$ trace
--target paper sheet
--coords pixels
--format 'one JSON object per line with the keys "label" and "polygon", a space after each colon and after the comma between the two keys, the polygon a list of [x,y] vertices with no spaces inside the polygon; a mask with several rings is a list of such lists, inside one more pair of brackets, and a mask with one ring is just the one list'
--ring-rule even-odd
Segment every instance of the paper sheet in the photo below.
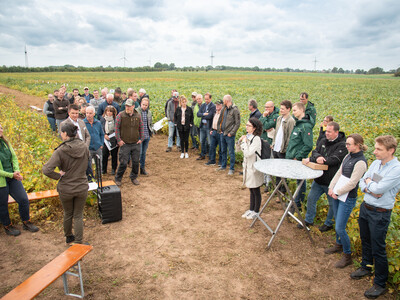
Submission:
{"label": "paper sheet", "polygon": [[[350,180],[351,179],[343,175],[341,175],[338,181],[335,186],[334,185],[333,192],[336,194],[338,194],[337,190],[338,190],[347,184]],[[347,198],[348,194],[348,192],[344,194],[338,196],[338,200],[345,202]]]}
{"label": "paper sheet", "polygon": [[154,131],[157,131],[161,129],[162,127],[163,129],[163,124],[167,119],[165,116],[164,118],[156,122],[153,127]]}

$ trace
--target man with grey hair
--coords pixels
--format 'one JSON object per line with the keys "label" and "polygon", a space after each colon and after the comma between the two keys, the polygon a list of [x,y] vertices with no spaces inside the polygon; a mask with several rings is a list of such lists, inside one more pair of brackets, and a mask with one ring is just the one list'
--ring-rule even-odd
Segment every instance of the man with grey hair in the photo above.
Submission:
{"label": "man with grey hair", "polygon": [[[83,120],[90,135],[90,139],[89,152],[90,150],[89,162],[87,172],[87,177],[93,177],[93,173],[91,164],[92,158],[98,155],[100,159],[100,163],[101,165],[102,159],[102,149],[104,142],[104,132],[100,121],[95,118],[95,108],[90,105],[86,109],[86,118]],[[103,169],[100,164],[100,170]]]}
{"label": "man with grey hair", "polygon": [[141,100],[144,98],[146,98],[150,99],[149,95],[147,94],[145,89],[144,88],[140,88],[139,91],[139,100],[138,98],[139,105],[141,104]]}
{"label": "man with grey hair", "polygon": [[271,145],[275,132],[276,122],[279,116],[279,108],[275,107],[273,102],[268,100],[265,104],[265,110],[263,114],[260,118],[259,120],[262,122],[263,126],[263,131],[261,137],[262,139],[267,140]]}
{"label": "man with grey hair", "polygon": [[[93,93],[93,97],[95,97],[90,100],[90,105],[94,107],[95,108],[95,112],[96,114],[98,113],[98,109],[99,105],[105,101],[105,99],[101,99],[99,96],[99,92],[98,90],[94,90]],[[102,116],[98,116],[99,119]]]}
{"label": "man with grey hair", "polygon": [[105,101],[99,105],[97,113],[98,119],[100,119],[100,115],[101,117],[104,113],[106,107],[110,105],[116,108],[117,112],[117,115],[120,111],[120,107],[119,104],[114,101],[114,95],[110,93],[106,95],[106,101]]}
{"label": "man with grey hair", "polygon": [[217,130],[221,135],[221,154],[222,158],[221,167],[216,170],[221,171],[226,170],[227,164],[227,151],[229,151],[230,161],[230,169],[228,175],[234,175],[235,153],[235,137],[236,133],[239,128],[240,124],[240,114],[239,110],[236,105],[233,104],[231,95],[225,95],[223,98],[224,107],[222,109],[221,114],[219,118],[217,126]]}
{"label": "man with grey hair", "polygon": [[250,99],[248,103],[248,107],[250,111],[249,119],[253,117],[257,118],[258,120],[262,116],[261,112],[258,109],[258,105],[256,100],[254,99]]}

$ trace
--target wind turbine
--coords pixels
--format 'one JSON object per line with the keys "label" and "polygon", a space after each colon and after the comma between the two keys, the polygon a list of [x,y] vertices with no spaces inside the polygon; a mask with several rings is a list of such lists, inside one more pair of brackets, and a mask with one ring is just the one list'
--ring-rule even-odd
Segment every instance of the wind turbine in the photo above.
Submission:
{"label": "wind turbine", "polygon": [[126,52],[124,49],[124,56],[121,58],[119,59],[122,59],[124,62],[124,67],[125,69],[125,65],[126,61],[128,61],[126,57]]}
{"label": "wind turbine", "polygon": [[26,45],[25,43],[25,52],[24,50],[25,54],[25,67],[28,68],[29,67],[28,64],[28,55]]}
{"label": "wind turbine", "polygon": [[216,56],[213,55],[213,51],[211,51],[211,57],[210,55],[211,61],[211,65],[213,68],[213,58]]}
{"label": "wind turbine", "polygon": [[316,63],[319,61],[316,60],[316,56],[313,62],[314,62],[314,70],[316,73]]}

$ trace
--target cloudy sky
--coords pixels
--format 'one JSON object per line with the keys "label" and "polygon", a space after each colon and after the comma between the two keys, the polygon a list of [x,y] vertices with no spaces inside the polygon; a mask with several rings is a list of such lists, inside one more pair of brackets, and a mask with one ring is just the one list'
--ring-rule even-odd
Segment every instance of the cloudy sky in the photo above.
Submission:
{"label": "cloudy sky", "polygon": [[158,62],[173,63],[177,66],[205,66],[211,64],[210,53],[215,54],[213,65],[248,66],[313,69],[315,56],[318,70],[339,67],[346,69],[368,69],[378,66],[388,70],[400,67],[400,0],[394,0],[251,0],[247,1],[227,0],[134,0],[98,1],[0,0],[0,65],[25,65],[24,48],[27,44],[29,66],[42,66],[71,64],[77,66],[124,66],[124,50],[127,67],[146,66]]}

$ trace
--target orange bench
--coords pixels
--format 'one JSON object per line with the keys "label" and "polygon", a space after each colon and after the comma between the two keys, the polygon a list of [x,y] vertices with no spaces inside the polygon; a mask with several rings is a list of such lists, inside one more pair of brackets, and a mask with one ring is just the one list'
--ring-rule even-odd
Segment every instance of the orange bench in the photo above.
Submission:
{"label": "orange bench", "polygon": [[[60,196],[59,195],[56,189],[52,190],[37,192],[27,193],[29,201],[34,201],[48,198]],[[114,181],[110,180],[109,181],[105,181],[103,182],[103,186],[106,186],[115,185]],[[9,197],[8,203],[16,203],[16,201],[11,197]]]}
{"label": "orange bench", "polygon": [[[82,298],[84,297],[83,283],[80,262],[83,257],[93,249],[93,246],[87,245],[75,244],[66,250],[61,254],[30,277],[7,294],[0,300],[13,300],[17,299],[19,300],[32,299],[38,295],[53,282],[61,276],[63,277],[64,290],[66,295]],[[67,275],[75,276],[79,278],[80,282],[81,295],[69,293]],[[72,267],[78,273],[74,273],[69,271]]]}

